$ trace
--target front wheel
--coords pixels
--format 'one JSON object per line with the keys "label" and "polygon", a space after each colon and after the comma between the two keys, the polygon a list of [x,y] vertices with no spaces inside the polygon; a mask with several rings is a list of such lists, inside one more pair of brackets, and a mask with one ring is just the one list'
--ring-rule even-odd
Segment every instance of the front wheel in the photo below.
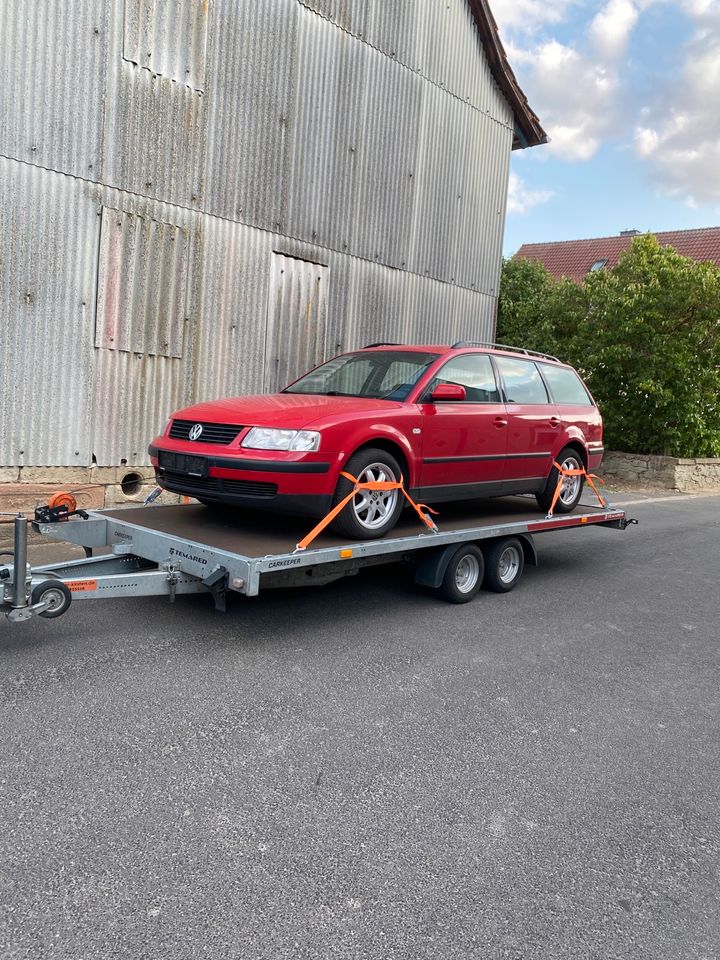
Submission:
{"label": "front wheel", "polygon": [[[390,531],[396,524],[403,506],[403,498],[399,489],[384,491],[359,490],[332,523],[333,529],[342,535],[359,540],[378,539]],[[345,471],[362,482],[396,482],[400,480],[402,472],[397,460],[386,451],[378,448],[366,448],[353,455],[346,464]],[[341,477],[337,485],[333,503],[338,504],[353,488],[351,482]]]}
{"label": "front wheel", "polygon": [[64,582],[57,580],[46,580],[35,586],[31,594],[31,604],[34,605],[43,602],[47,603],[47,607],[39,615],[44,618],[57,618],[66,612],[72,600],[72,594]]}
{"label": "front wheel", "polygon": [[[577,506],[583,490],[584,478],[581,474],[573,476],[562,476],[562,482],[559,495],[553,511],[559,514],[569,513]],[[543,511],[549,512],[558,483],[560,475],[557,469],[553,465],[544,489],[536,497],[538,504]],[[582,469],[584,465],[578,453],[572,448],[564,448],[556,459],[564,470],[577,470]]]}

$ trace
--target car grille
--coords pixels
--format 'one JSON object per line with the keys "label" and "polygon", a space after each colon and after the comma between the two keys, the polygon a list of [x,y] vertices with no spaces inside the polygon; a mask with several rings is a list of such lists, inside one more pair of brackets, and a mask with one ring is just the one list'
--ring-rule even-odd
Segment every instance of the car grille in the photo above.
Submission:
{"label": "car grille", "polygon": [[278,490],[277,484],[265,482],[225,479],[214,477],[199,477],[163,472],[158,474],[158,479],[166,489],[190,495],[197,495],[201,496],[206,493],[265,498],[276,497]]}
{"label": "car grille", "polygon": [[241,425],[236,425],[177,419],[172,421],[169,437],[175,439],[189,440],[192,427],[199,423],[202,427],[202,433],[197,442],[224,445],[229,445],[245,427]]}

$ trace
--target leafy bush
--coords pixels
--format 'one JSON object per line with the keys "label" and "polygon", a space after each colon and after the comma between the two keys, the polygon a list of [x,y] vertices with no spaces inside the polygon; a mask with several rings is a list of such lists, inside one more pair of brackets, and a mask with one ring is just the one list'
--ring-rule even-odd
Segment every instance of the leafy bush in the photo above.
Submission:
{"label": "leafy bush", "polygon": [[651,235],[637,238],[615,268],[587,274],[583,285],[555,281],[541,265],[512,260],[504,262],[499,301],[497,340],[547,351],[573,363],[584,376],[604,415],[606,445],[618,450],[685,457],[720,456],[720,269],[709,263],[697,263],[678,254],[673,248],[661,247]]}

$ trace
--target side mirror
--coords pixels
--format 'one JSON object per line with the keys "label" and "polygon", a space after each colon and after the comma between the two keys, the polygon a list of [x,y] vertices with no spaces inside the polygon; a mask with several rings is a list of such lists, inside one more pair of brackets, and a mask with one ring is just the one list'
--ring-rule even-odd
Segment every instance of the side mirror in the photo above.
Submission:
{"label": "side mirror", "polygon": [[439,384],[433,391],[430,399],[434,402],[461,402],[466,400],[466,388],[458,384],[447,383],[445,384]]}

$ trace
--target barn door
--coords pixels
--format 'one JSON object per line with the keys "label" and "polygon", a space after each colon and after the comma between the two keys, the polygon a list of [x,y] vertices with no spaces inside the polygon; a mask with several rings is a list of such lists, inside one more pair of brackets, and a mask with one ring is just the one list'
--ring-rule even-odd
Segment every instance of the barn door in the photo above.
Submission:
{"label": "barn door", "polygon": [[328,267],[300,259],[273,252],[271,265],[264,386],[264,392],[274,392],[283,388],[295,378],[326,359],[327,319],[327,297],[329,273]]}

